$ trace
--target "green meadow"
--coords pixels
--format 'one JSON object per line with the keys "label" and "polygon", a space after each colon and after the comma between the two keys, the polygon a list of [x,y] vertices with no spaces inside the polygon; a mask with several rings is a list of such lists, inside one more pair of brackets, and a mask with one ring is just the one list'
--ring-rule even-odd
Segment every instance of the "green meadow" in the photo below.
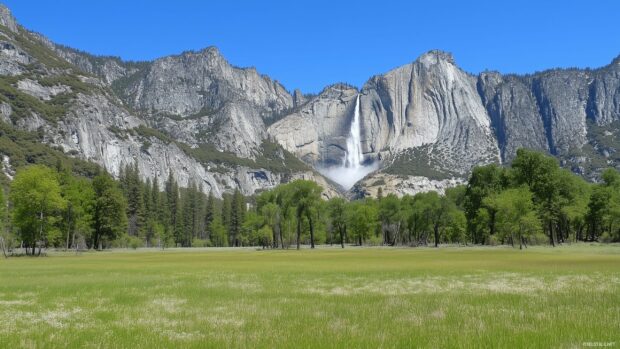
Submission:
{"label": "green meadow", "polygon": [[578,245],[555,247],[535,247],[522,251],[506,247],[376,248],[333,248],[321,246],[314,250],[186,249],[89,252],[78,255],[59,252],[41,258],[17,257],[0,260],[0,348],[276,348],[408,348],[417,347],[514,348],[518,347],[573,348],[596,346],[620,347],[620,245]]}

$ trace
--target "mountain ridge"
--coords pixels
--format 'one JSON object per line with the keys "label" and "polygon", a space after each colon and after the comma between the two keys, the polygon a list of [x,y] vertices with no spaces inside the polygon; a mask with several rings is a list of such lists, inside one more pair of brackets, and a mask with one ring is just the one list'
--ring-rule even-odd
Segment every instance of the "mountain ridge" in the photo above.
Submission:
{"label": "mountain ridge", "polygon": [[[0,78],[6,86],[0,107],[5,122],[16,128],[31,131],[41,130],[45,143],[75,157],[96,162],[115,174],[129,162],[136,162],[144,178],[164,177],[171,171],[183,186],[197,183],[221,196],[225,192],[237,189],[249,195],[295,178],[312,178],[324,184],[329,195],[337,195],[338,189],[313,169],[340,164],[344,158],[355,100],[360,96],[361,149],[367,160],[381,164],[379,171],[363,180],[349,195],[364,195],[377,191],[371,187],[383,173],[400,176],[407,184],[384,190],[404,194],[406,188],[439,189],[452,178],[463,180],[473,166],[489,163],[509,163],[519,147],[541,150],[555,155],[564,166],[594,181],[604,166],[619,166],[620,132],[615,125],[620,122],[620,55],[607,65],[596,69],[557,68],[527,75],[503,74],[491,71],[471,74],[458,67],[452,54],[441,50],[428,51],[413,61],[369,78],[361,88],[340,82],[327,86],[317,95],[305,95],[299,90],[289,91],[279,82],[251,67],[240,68],[230,64],[215,46],[140,62],[124,61],[118,57],[94,55],[54,43],[20,26],[5,7],[0,6],[0,46]],[[27,103],[25,107],[9,98],[16,94]]]}

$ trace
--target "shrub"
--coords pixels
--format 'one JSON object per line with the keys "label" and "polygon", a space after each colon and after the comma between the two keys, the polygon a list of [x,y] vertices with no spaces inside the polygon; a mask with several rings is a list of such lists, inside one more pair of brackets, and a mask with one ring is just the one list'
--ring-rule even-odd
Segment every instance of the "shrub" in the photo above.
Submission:
{"label": "shrub", "polygon": [[527,239],[528,243],[532,245],[542,245],[549,244],[549,237],[543,233],[538,232],[540,233],[533,234]]}
{"label": "shrub", "polygon": [[143,240],[135,236],[130,236],[128,239],[128,247],[129,247],[135,250],[136,249],[143,246]]}
{"label": "shrub", "polygon": [[209,243],[208,240],[204,239],[194,238],[192,241],[192,247],[208,247]]}
{"label": "shrub", "polygon": [[497,236],[498,235],[489,235],[487,238],[486,244],[492,246],[497,246],[501,244],[501,242]]}
{"label": "shrub", "polygon": [[372,235],[365,241],[366,244],[370,246],[379,246],[382,244],[383,240],[382,236]]}

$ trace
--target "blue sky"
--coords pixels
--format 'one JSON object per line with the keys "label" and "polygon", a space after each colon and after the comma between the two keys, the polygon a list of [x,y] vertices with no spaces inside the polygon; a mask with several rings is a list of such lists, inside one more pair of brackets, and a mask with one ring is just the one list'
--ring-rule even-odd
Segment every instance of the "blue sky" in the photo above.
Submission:
{"label": "blue sky", "polygon": [[458,65],[467,71],[475,73],[487,69],[510,73],[527,73],[554,67],[597,67],[607,64],[620,53],[620,1],[498,1],[323,1],[234,1],[230,0],[208,1],[110,0],[100,1],[78,0],[35,1],[25,0],[0,0],[10,7],[20,23],[47,36],[54,41],[96,54],[116,55],[129,60],[145,60],[216,45],[231,63],[238,66],[251,66],[281,82],[289,89],[299,88],[306,92],[318,92],[326,85],[341,81],[360,86],[371,76],[410,62],[429,49],[440,49],[452,52]]}

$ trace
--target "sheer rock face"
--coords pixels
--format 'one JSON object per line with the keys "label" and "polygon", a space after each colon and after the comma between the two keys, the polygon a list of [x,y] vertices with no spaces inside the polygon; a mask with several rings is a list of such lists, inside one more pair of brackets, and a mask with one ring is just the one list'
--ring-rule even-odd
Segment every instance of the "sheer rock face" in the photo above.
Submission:
{"label": "sheer rock face", "polygon": [[[490,119],[477,91],[476,78],[465,73],[456,67],[450,55],[435,51],[424,55],[412,63],[371,79],[366,83],[360,93],[362,131],[362,151],[369,159],[386,159],[404,150],[432,144],[435,155],[450,169],[464,174],[473,166],[480,163],[499,160],[499,154]],[[325,90],[318,96],[310,101],[299,111],[288,116],[272,126],[268,131],[284,147],[309,163],[331,165],[341,163],[346,147],[346,142],[358,92],[352,88],[343,89],[341,85],[335,85]]]}
{"label": "sheer rock face", "polygon": [[229,103],[241,100],[249,101],[265,114],[272,113],[277,113],[293,106],[292,96],[278,83],[264,76],[259,75],[255,69],[251,68],[242,69],[233,67],[224,59],[216,48],[211,47],[198,52],[187,52],[177,56],[172,56],[159,59],[152,63],[144,77],[129,85],[126,91],[131,98],[133,105],[142,109],[159,111],[181,116],[195,114],[205,109],[216,110]]}
{"label": "sheer rock face", "polygon": [[[293,98],[279,83],[259,74],[252,68],[242,69],[233,67],[224,59],[216,48],[211,47],[198,52],[189,52],[156,60],[127,76],[127,82],[120,90],[123,98],[135,109],[144,111],[150,119],[172,127],[165,130],[190,144],[214,143],[219,150],[231,152],[241,157],[252,158],[258,155],[262,141],[266,138],[266,128],[263,120],[293,108]],[[165,122],[171,116],[178,126]]]}
{"label": "sheer rock face", "polygon": [[593,79],[589,85],[589,98],[587,110],[587,114],[599,125],[604,126],[620,119],[620,55],[613,60],[611,64],[601,69],[592,72]]}
{"label": "sheer rock face", "polygon": [[14,17],[13,16],[10,10],[5,6],[1,4],[0,5],[0,25],[7,27],[10,31],[15,33],[18,32],[18,27]]}
{"label": "sheer rock face", "polygon": [[465,173],[474,165],[486,162],[499,160],[495,137],[491,129],[489,116],[482,103],[476,88],[476,79],[456,67],[451,56],[443,52],[431,51],[412,63],[371,79],[362,90],[361,114],[363,119],[363,152],[396,154],[401,151],[426,145],[431,145],[435,156],[447,167],[456,172]]}
{"label": "sheer rock face", "polygon": [[494,129],[503,160],[508,161],[512,160],[516,154],[517,149],[524,147],[549,152],[549,146],[543,121],[539,114],[539,109],[536,98],[533,93],[529,84],[514,76],[503,77],[498,73],[481,73],[478,79],[478,86],[483,102],[487,109]]}
{"label": "sheer rock face", "polygon": [[357,89],[341,84],[336,84],[325,89],[316,97],[304,105],[297,111],[272,125],[268,130],[269,134],[281,145],[301,159],[313,165],[332,165],[341,164],[346,152],[346,140],[350,131],[350,124],[354,112],[356,97],[358,93]]}

